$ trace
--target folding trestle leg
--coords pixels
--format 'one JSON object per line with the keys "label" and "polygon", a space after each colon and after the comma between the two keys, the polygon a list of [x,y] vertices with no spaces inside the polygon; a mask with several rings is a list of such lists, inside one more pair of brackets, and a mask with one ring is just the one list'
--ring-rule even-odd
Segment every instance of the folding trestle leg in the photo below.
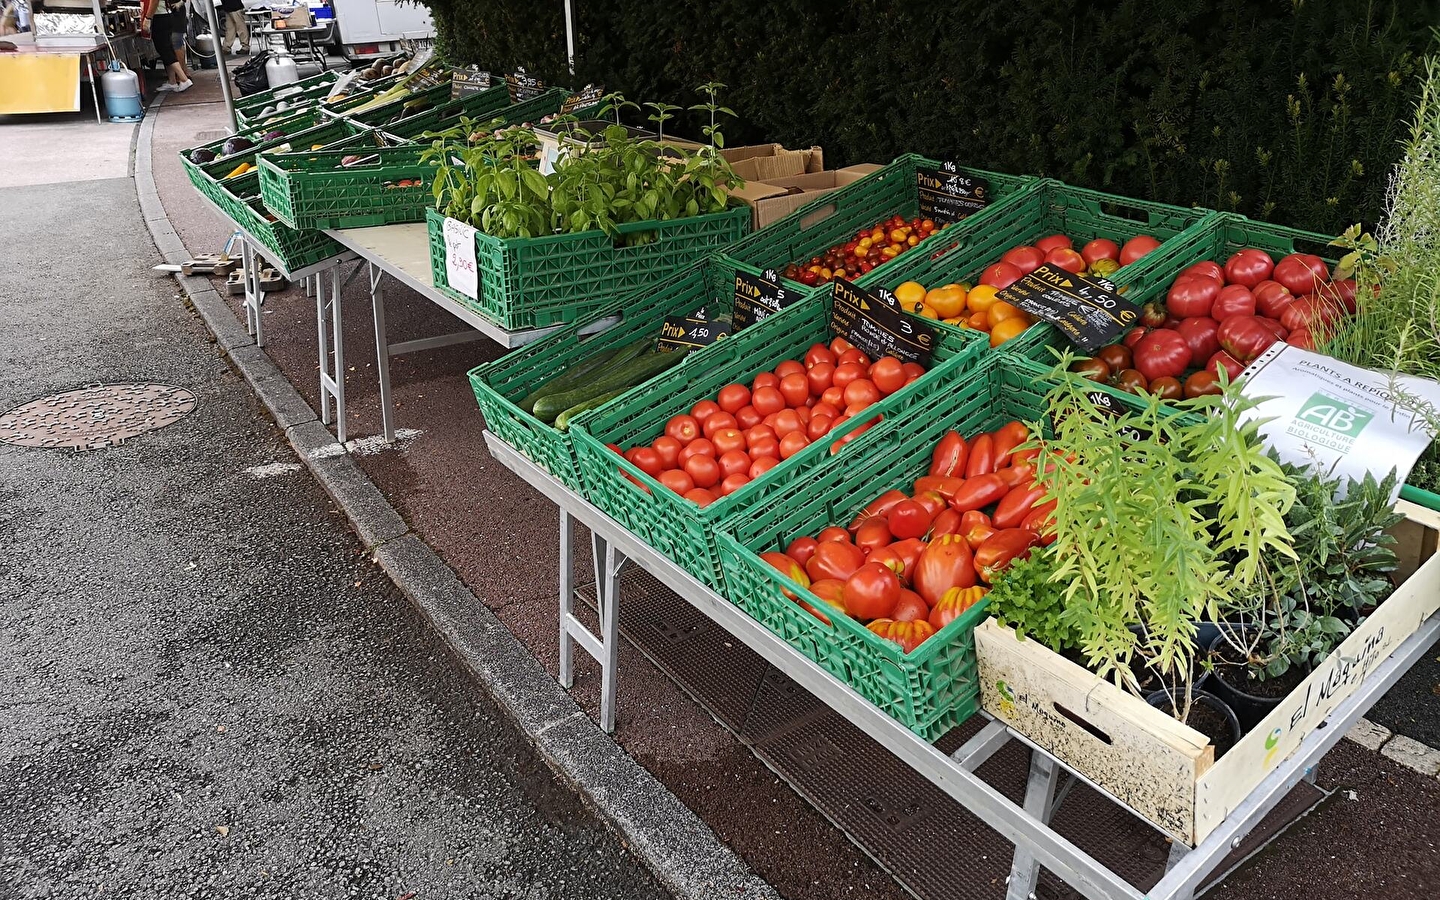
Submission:
{"label": "folding trestle leg", "polygon": [[[346,439],[345,379],[340,268],[337,264],[331,271],[331,291],[327,300],[323,272],[315,274],[315,292],[318,339],[321,420],[324,425],[331,425],[331,405],[333,400],[335,412],[336,438],[342,445]],[[330,329],[327,334],[327,311]]]}
{"label": "folding trestle leg", "polygon": [[599,662],[602,670],[600,725],[607,734],[614,731],[617,686],[619,573],[627,559],[608,540],[592,532],[592,553],[594,562],[597,611],[602,632],[598,638],[574,615],[573,560],[573,519],[563,508],[560,513],[560,655],[559,682],[568,689],[573,686],[573,647],[576,643]]}

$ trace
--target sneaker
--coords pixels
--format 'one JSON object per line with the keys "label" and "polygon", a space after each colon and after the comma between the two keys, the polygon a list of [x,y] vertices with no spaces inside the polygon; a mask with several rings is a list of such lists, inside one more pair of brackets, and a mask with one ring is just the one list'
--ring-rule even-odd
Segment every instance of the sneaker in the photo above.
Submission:
{"label": "sneaker", "polygon": [[177,90],[177,85],[167,82],[156,88],[157,92],[172,91]]}
{"label": "sneaker", "polygon": [[183,92],[189,89],[193,86],[193,80],[187,80],[178,84],[174,87],[175,92]]}

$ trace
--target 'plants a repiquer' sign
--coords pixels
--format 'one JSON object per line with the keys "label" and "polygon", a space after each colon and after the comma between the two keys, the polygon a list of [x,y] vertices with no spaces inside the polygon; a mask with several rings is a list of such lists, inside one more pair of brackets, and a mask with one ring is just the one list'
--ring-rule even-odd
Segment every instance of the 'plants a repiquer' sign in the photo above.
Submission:
{"label": "'plants a repiquer' sign", "polygon": [[779,276],[774,270],[767,270],[762,277],[743,271],[736,271],[734,293],[734,327],[739,330],[764,319],[799,301],[802,297],[798,292],[790,291],[778,284]]}
{"label": "'plants a repiquer' sign", "polygon": [[603,86],[588,85],[581,90],[576,92],[563,101],[559,111],[560,115],[567,116],[592,108],[601,103],[605,95]]}
{"label": "'plants a repiquer' sign", "polygon": [[886,355],[894,356],[904,362],[915,362],[928,367],[935,343],[935,330],[917,318],[904,313],[893,296],[887,290],[875,295],[843,279],[834,279],[833,283],[833,297],[830,326],[833,333],[844,338],[865,353],[873,360]]}
{"label": "'plants a repiquer' sign", "polygon": [[917,167],[917,185],[920,216],[941,223],[950,223],[958,221],[984,208],[989,202],[990,186],[987,180],[961,172],[954,162],[944,162],[939,168]]}
{"label": "'plants a repiquer' sign", "polygon": [[997,294],[998,299],[1055,325],[1075,345],[1086,353],[1093,353],[1111,342],[1139,319],[1140,309],[1122,297],[1114,284],[1104,279],[1082,276],[1048,264],[1043,264]]}

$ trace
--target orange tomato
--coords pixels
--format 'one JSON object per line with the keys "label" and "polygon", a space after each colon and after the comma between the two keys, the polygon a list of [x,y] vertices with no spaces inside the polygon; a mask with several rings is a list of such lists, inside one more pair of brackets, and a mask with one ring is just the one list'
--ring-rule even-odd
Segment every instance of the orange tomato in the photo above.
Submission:
{"label": "orange tomato", "polygon": [[1029,323],[1024,317],[1012,317],[998,322],[990,331],[990,345],[993,349],[1023,333],[1029,328]]}
{"label": "orange tomato", "polygon": [[915,314],[927,319],[938,320],[941,318],[938,311],[927,304],[921,304],[919,308],[915,311]]}
{"label": "orange tomato", "polygon": [[937,312],[940,318],[951,318],[957,316],[966,308],[967,296],[958,286],[948,286],[931,290],[925,296],[925,303]]}
{"label": "orange tomato", "polygon": [[1011,304],[1002,301],[998,301],[990,306],[987,312],[987,322],[992,328],[1000,322],[1008,319],[1022,316],[1023,312]]}
{"label": "orange tomato", "polygon": [[896,287],[893,293],[896,299],[907,308],[919,303],[926,298],[926,290],[924,286],[915,281],[906,281]]}
{"label": "orange tomato", "polygon": [[966,297],[966,306],[975,313],[986,312],[997,302],[997,289],[992,286],[983,284],[976,286],[969,291]]}
{"label": "orange tomato", "polygon": [[985,331],[989,330],[988,313],[984,312],[974,312],[967,321],[968,327],[973,329]]}

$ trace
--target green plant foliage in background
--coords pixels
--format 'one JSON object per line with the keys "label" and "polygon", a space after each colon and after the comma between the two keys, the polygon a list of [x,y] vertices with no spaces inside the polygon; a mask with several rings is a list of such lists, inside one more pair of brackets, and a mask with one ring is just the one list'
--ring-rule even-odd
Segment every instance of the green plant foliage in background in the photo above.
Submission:
{"label": "green plant foliage in background", "polygon": [[[741,116],[730,143],[776,140],[791,146],[822,144],[829,164],[885,162],[909,150],[1003,171],[1059,177],[1074,184],[1183,205],[1202,205],[1334,234],[1353,222],[1375,223],[1418,87],[1419,56],[1436,46],[1437,0],[1262,0],[999,0],[922,3],[717,0],[668,4],[635,0],[576,0],[577,75],[566,72],[563,3],[513,0],[429,0],[444,49],[452,60],[507,70],[519,65],[555,84],[597,83],[642,100],[670,101],[689,96],[693,84],[714,79],[728,84],[727,101]],[[698,120],[681,117],[673,131],[698,136]]]}

